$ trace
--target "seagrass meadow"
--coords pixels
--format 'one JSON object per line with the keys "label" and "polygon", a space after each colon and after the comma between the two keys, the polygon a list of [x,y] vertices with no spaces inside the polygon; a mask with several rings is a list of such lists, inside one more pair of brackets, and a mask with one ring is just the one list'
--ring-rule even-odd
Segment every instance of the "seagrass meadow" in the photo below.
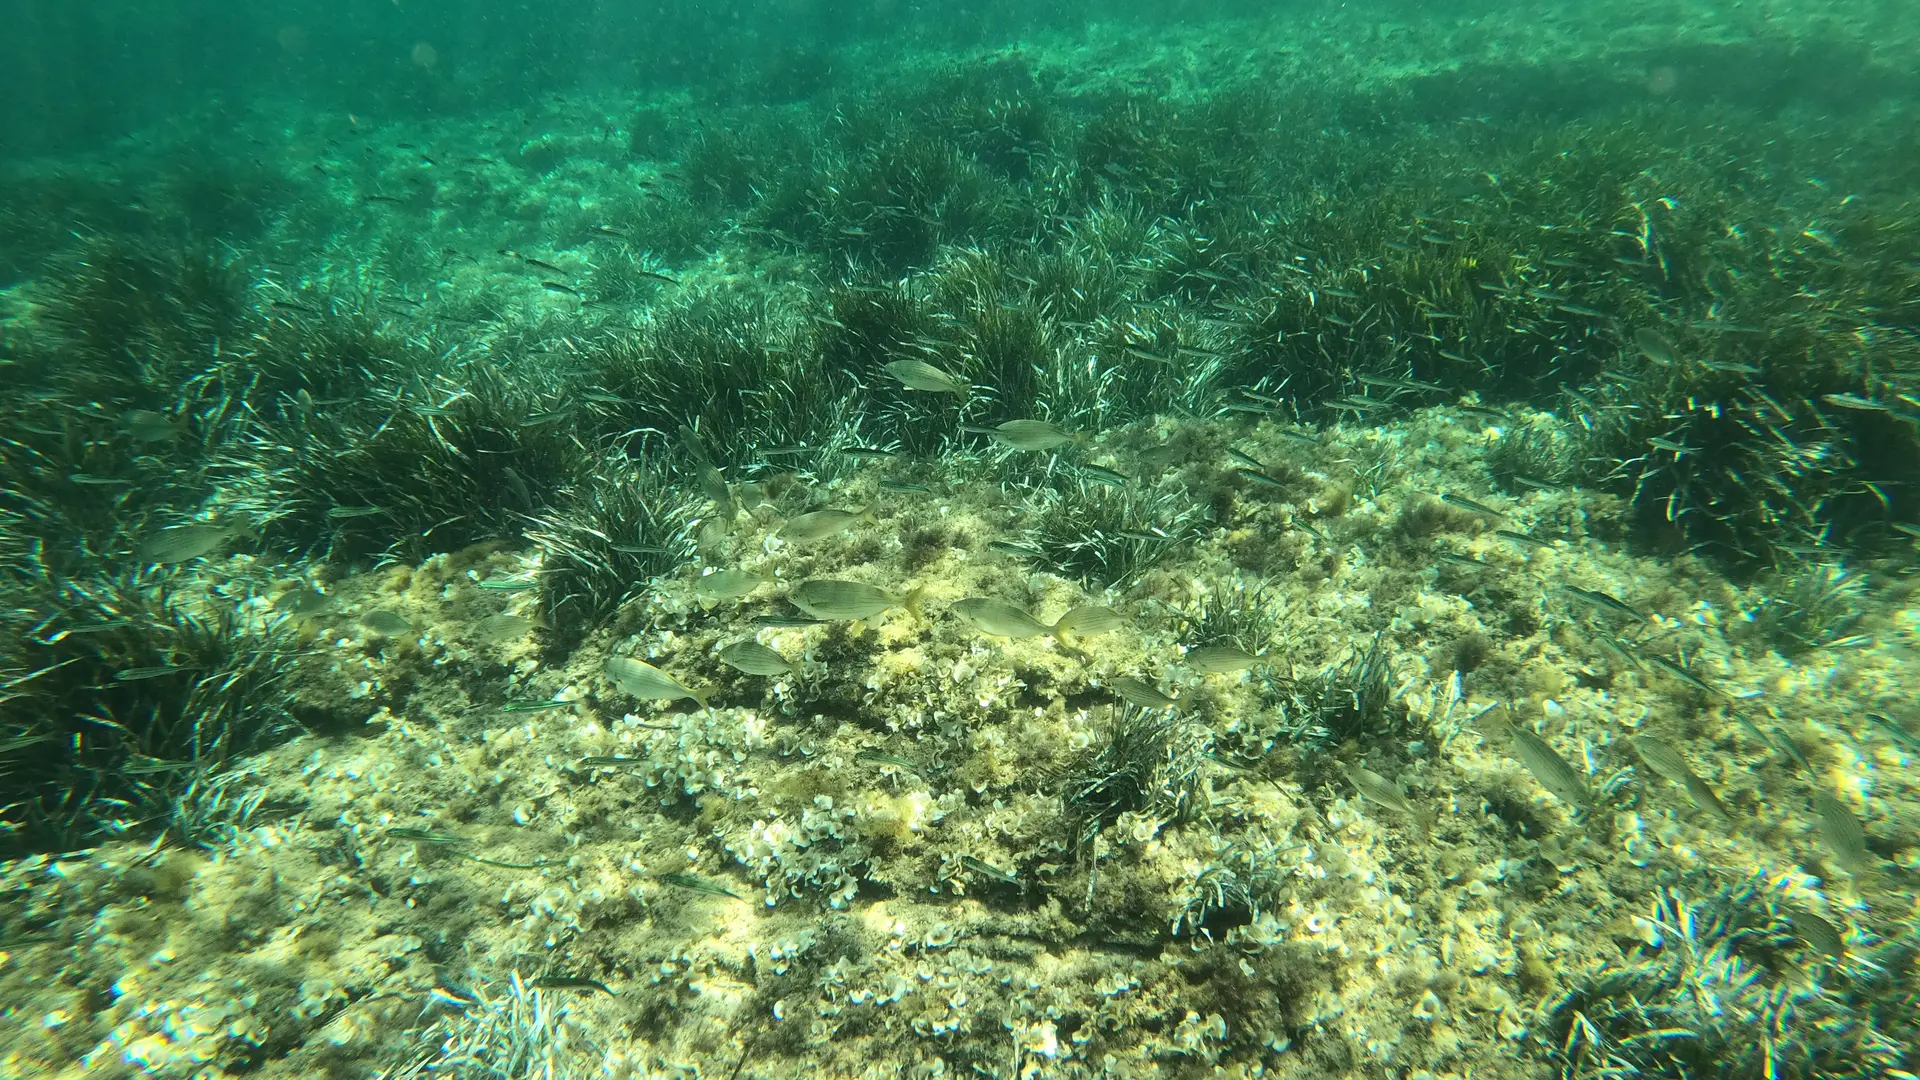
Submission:
{"label": "seagrass meadow", "polygon": [[0,127],[0,1077],[548,1080],[839,1077],[1869,1080],[1920,1073],[1920,29],[1898,3],[1354,5],[680,5],[560,14],[479,0],[425,12],[410,4],[6,11]]}

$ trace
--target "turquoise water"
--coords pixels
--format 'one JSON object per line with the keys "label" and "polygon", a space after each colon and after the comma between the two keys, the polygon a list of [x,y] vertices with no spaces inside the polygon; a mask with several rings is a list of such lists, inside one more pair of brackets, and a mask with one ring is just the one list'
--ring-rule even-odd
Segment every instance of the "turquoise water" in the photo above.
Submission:
{"label": "turquoise water", "polygon": [[1919,38],[1896,5],[778,4],[528,5],[375,3],[0,8],[0,477],[0,1074],[455,1076],[1906,1076],[1916,1064],[1916,544],[1920,525],[1920,175],[1914,167]]}

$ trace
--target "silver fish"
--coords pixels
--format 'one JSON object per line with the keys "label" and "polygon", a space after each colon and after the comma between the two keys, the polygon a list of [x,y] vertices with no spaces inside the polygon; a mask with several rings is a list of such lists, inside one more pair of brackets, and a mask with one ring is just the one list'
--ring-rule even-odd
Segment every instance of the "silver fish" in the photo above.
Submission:
{"label": "silver fish", "polygon": [[134,409],[123,414],[120,419],[120,427],[134,442],[149,443],[171,441],[181,432],[175,420],[162,413],[150,410]]}
{"label": "silver fish", "polygon": [[196,523],[165,528],[142,541],[136,548],[136,555],[143,564],[171,564],[189,561],[215,553],[236,537],[247,534],[250,530],[248,526],[228,523]]}
{"label": "silver fish", "polygon": [[1396,781],[1358,765],[1343,766],[1343,772],[1356,791],[1367,800],[1406,817],[1423,839],[1429,832],[1429,818],[1408,799],[1403,790]]}
{"label": "silver fish", "polygon": [[1343,772],[1356,791],[1367,799],[1393,811],[1411,816],[1416,816],[1416,810],[1398,784],[1384,776],[1358,765],[1345,765]]}
{"label": "silver fish", "polygon": [[922,589],[918,587],[900,595],[866,583],[828,579],[810,579],[800,583],[789,592],[788,599],[807,614],[819,619],[850,621],[870,618],[892,607],[904,607],[916,618],[922,618],[919,605]]}
{"label": "silver fish", "polygon": [[752,641],[742,641],[719,650],[718,657],[730,666],[748,674],[771,677],[793,672],[793,666],[782,654],[771,648]]}
{"label": "silver fish", "polygon": [[1052,628],[1041,622],[1025,610],[1008,602],[989,597],[970,597],[953,603],[950,609],[955,615],[978,631],[989,635],[1017,639],[1041,636],[1050,633]]}
{"label": "silver fish", "polygon": [[908,359],[887,362],[884,370],[910,390],[947,393],[965,393],[969,388],[968,382],[926,362]]}
{"label": "silver fish", "polygon": [[1696,806],[1708,810],[1725,822],[1731,823],[1733,818],[1711,787],[1691,770],[1683,756],[1672,746],[1651,736],[1641,735],[1632,739],[1631,744],[1638,755],[1652,771],[1669,781],[1683,788]]}
{"label": "silver fish", "polygon": [[703,707],[707,706],[711,690],[695,691],[660,669],[634,658],[614,656],[605,661],[604,670],[610,681],[623,692],[637,698],[667,700],[691,697]]}
{"label": "silver fish", "polygon": [[857,522],[871,517],[871,507],[860,511],[851,511],[832,508],[801,514],[787,521],[778,531],[778,535],[790,544],[804,545],[818,542],[842,532]]}
{"label": "silver fish", "polygon": [[720,602],[745,597],[770,580],[765,576],[740,569],[725,569],[701,576],[694,582],[695,596],[705,606],[710,607]]}
{"label": "silver fish", "polygon": [[1204,674],[1229,674],[1239,672],[1255,666],[1260,662],[1260,657],[1232,645],[1214,645],[1188,650],[1185,658],[1188,665]]}
{"label": "silver fish", "polygon": [[1439,497],[1442,502],[1455,507],[1500,520],[1508,520],[1508,516],[1503,512],[1486,505],[1457,494],[1443,493]]}
{"label": "silver fish", "polygon": [[1178,701],[1162,693],[1143,680],[1130,676],[1113,679],[1109,683],[1110,689],[1123,700],[1143,708],[1161,709],[1177,707]]}
{"label": "silver fish", "polygon": [[1592,807],[1592,797],[1582,775],[1539,736],[1523,727],[1516,726],[1510,731],[1518,757],[1544,788],[1561,800],[1583,810]]}
{"label": "silver fish", "polygon": [[1786,915],[1796,934],[1818,951],[1837,959],[1845,958],[1847,950],[1843,932],[1827,920],[1813,913],[1797,909],[1789,909]]}
{"label": "silver fish", "polygon": [[1838,864],[1850,874],[1861,875],[1873,869],[1877,861],[1867,848],[1866,834],[1859,820],[1844,804],[1824,793],[1815,794],[1813,802],[1819,819],[1819,831]]}
{"label": "silver fish", "polygon": [[362,626],[379,635],[386,637],[398,637],[409,634],[413,631],[413,625],[405,616],[387,609],[376,609],[359,615],[358,621]]}
{"label": "silver fish", "polygon": [[502,644],[523,638],[538,625],[537,621],[528,617],[504,613],[484,617],[473,624],[473,634],[476,639],[491,644]]}
{"label": "silver fish", "polygon": [[1658,330],[1648,327],[1643,327],[1635,331],[1634,337],[1636,345],[1643,356],[1654,363],[1671,367],[1677,360],[1676,350],[1672,342]]}
{"label": "silver fish", "polygon": [[996,441],[1017,450],[1028,451],[1044,451],[1083,439],[1084,435],[1066,432],[1052,424],[1039,420],[1023,419],[1008,421],[993,428],[967,428],[990,436]]}
{"label": "silver fish", "polygon": [[1114,609],[1100,605],[1079,605],[1067,611],[1054,624],[1053,633],[1064,640],[1068,635],[1094,636],[1110,632],[1126,624],[1126,618]]}

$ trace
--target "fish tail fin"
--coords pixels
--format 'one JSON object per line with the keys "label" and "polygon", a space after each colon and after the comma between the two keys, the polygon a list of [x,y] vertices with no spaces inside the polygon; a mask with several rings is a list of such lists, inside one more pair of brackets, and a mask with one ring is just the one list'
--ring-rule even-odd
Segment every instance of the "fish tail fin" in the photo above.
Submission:
{"label": "fish tail fin", "polygon": [[923,623],[927,621],[922,608],[922,604],[927,586],[923,585],[917,585],[910,589],[901,599],[901,604],[916,621]]}
{"label": "fish tail fin", "polygon": [[701,708],[711,708],[710,699],[715,691],[713,687],[702,689],[687,688],[688,695],[696,701]]}

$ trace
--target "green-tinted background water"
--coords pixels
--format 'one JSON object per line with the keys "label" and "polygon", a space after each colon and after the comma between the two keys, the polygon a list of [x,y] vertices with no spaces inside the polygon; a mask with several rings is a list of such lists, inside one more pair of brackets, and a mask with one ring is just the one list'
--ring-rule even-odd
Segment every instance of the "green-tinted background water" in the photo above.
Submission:
{"label": "green-tinted background water", "polygon": [[1667,4],[442,4],[0,6],[0,1066],[0,1076],[210,1076],[1909,1076],[1920,1057],[1916,924],[1920,474],[1920,40],[1904,4]]}

